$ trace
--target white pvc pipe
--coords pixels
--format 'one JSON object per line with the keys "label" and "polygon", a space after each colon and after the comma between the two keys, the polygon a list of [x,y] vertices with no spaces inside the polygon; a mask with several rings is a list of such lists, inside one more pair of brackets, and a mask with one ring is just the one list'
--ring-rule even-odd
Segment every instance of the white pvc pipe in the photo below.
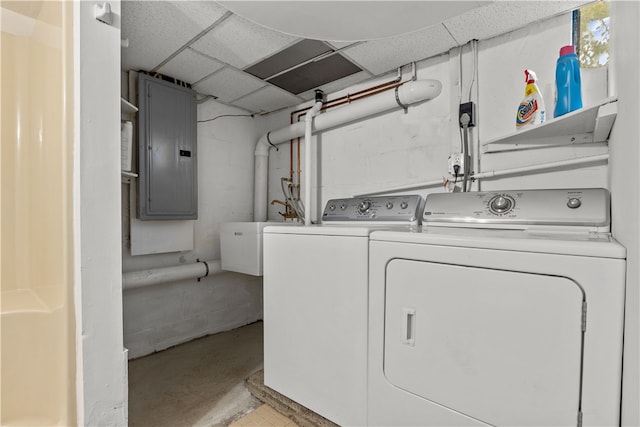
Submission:
{"label": "white pvc pipe", "polygon": [[500,170],[496,170],[483,172],[473,175],[473,178],[480,179],[485,179],[509,175],[513,175],[522,173],[538,171],[556,168],[600,161],[608,160],[610,154],[603,154],[601,155],[589,156],[581,157],[573,159],[534,165],[515,168]]}
{"label": "white pvc pipe", "polygon": [[[316,132],[326,130],[393,109],[406,106],[437,97],[443,88],[438,80],[417,80],[405,83],[394,90],[386,91],[321,114],[315,117],[312,131]],[[267,220],[268,155],[271,147],[304,135],[306,123],[299,122],[263,135],[257,142],[255,150],[254,199],[254,221],[262,222]],[[310,207],[305,207],[305,211],[310,211]]]}
{"label": "white pvc pipe", "polygon": [[123,289],[126,290],[155,285],[165,283],[198,278],[203,278],[222,271],[220,260],[210,260],[208,261],[200,261],[190,264],[136,271],[123,274]]}
{"label": "white pvc pipe", "polygon": [[444,181],[444,177],[436,180],[427,181],[419,183],[401,186],[388,188],[384,189],[374,190],[370,192],[366,192],[354,195],[354,197],[364,197],[383,194],[401,192],[430,187],[443,185]]}
{"label": "white pvc pipe", "polygon": [[311,225],[312,213],[312,187],[311,183],[312,177],[311,171],[312,161],[312,137],[313,119],[320,111],[322,107],[322,102],[316,102],[312,108],[305,114],[305,182],[304,203],[305,215],[304,222],[306,226]]}
{"label": "white pvc pipe", "polygon": [[[489,179],[495,177],[520,174],[530,172],[534,172],[561,167],[590,163],[606,160],[609,158],[609,153],[600,155],[580,157],[575,159],[552,162],[502,170],[495,170],[474,174],[471,178],[478,179]],[[443,179],[413,184],[383,189],[358,194],[353,197],[364,197],[379,194],[383,194],[401,192],[430,187],[443,184]]]}

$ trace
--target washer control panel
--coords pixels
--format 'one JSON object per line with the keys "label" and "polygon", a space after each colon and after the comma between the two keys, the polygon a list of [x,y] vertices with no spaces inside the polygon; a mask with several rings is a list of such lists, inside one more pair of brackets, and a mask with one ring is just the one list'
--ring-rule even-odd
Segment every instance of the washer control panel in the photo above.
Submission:
{"label": "washer control panel", "polygon": [[423,216],[423,223],[429,225],[440,225],[485,227],[493,225],[497,227],[515,225],[523,226],[534,225],[556,226],[609,227],[610,221],[609,193],[606,189],[598,188],[585,189],[514,190],[500,191],[433,194],[427,196]]}
{"label": "washer control panel", "polygon": [[332,199],[327,202],[322,217],[323,222],[373,222],[377,223],[384,222],[394,222],[410,224],[414,224],[418,223],[420,219],[421,205],[422,199],[420,195],[405,195],[399,196],[358,197],[343,199]]}

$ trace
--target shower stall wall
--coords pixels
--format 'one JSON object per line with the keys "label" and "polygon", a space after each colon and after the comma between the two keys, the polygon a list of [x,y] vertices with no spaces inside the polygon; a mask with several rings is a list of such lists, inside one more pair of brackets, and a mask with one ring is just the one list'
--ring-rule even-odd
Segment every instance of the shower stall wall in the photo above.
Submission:
{"label": "shower stall wall", "polygon": [[1,64],[1,112],[2,116],[1,173],[1,345],[1,425],[76,425],[75,368],[75,329],[73,299],[72,175],[73,167],[73,63],[72,2],[58,1],[26,1],[22,2],[2,2]]}

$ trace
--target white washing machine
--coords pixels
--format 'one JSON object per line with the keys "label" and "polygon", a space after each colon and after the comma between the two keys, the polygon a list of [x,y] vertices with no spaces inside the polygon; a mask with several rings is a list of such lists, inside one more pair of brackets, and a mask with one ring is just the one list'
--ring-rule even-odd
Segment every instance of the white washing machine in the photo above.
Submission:
{"label": "white washing machine", "polygon": [[421,214],[421,196],[402,196],[330,200],[325,207],[322,225],[282,227],[265,227],[264,232],[264,376],[266,385],[339,425],[365,425],[367,414],[367,362],[369,235],[374,229],[408,229],[418,225]]}
{"label": "white washing machine", "polygon": [[369,425],[457,426],[469,425],[520,426],[616,426],[620,421],[621,374],[626,250],[611,238],[609,231],[609,193],[603,189],[541,190],[441,194],[429,195],[425,202],[422,232],[375,232],[370,236]]}

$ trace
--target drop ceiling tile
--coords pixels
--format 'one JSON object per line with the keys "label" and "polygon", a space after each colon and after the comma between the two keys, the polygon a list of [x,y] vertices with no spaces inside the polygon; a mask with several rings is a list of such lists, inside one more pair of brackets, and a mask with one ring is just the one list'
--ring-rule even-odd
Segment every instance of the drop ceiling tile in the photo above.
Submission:
{"label": "drop ceiling tile", "polygon": [[195,24],[198,28],[203,29],[208,27],[228,12],[225,8],[212,1],[194,1],[174,0],[170,0],[169,3],[173,4],[180,12],[184,16]]}
{"label": "drop ceiling tile", "polygon": [[473,39],[483,40],[518,29],[526,25],[576,8],[589,2],[584,0],[582,1],[498,1],[444,21],[443,23],[456,40],[458,44],[462,45]]}
{"label": "drop ceiling tile", "polygon": [[192,47],[210,56],[218,59],[237,68],[241,69],[277,52],[294,43],[298,38],[273,31],[257,25],[233,15],[193,44]]}
{"label": "drop ceiling tile", "polygon": [[243,72],[227,67],[196,84],[194,88],[198,93],[212,95],[218,97],[221,101],[229,103],[250,93],[264,86],[265,83]]}
{"label": "drop ceiling tile", "polygon": [[[121,35],[122,39],[129,39],[129,48],[122,48],[122,66],[123,70],[134,69],[151,70],[175,52],[209,25],[205,19],[196,20],[184,13],[176,4],[180,3],[180,7],[185,7],[181,2],[172,3],[161,1],[122,1],[122,28]],[[217,16],[214,11],[213,17]],[[212,19],[210,24],[216,20]]]}
{"label": "drop ceiling tile", "polygon": [[268,78],[319,56],[333,51],[331,47],[325,43],[317,40],[304,39],[249,67],[243,70],[261,79],[268,79]]}
{"label": "drop ceiling tile", "polygon": [[240,107],[255,113],[261,113],[272,112],[283,108],[302,103],[301,99],[283,90],[273,86],[267,86],[259,90],[233,102],[233,104]]}
{"label": "drop ceiling tile", "polygon": [[346,56],[375,75],[379,75],[406,64],[428,58],[447,51],[456,45],[455,41],[441,24],[401,36],[369,41],[341,51]]}
{"label": "drop ceiling tile", "polygon": [[158,70],[162,74],[176,78],[185,82],[193,84],[212,73],[224,67],[224,64],[210,58],[192,49],[187,48]]}

